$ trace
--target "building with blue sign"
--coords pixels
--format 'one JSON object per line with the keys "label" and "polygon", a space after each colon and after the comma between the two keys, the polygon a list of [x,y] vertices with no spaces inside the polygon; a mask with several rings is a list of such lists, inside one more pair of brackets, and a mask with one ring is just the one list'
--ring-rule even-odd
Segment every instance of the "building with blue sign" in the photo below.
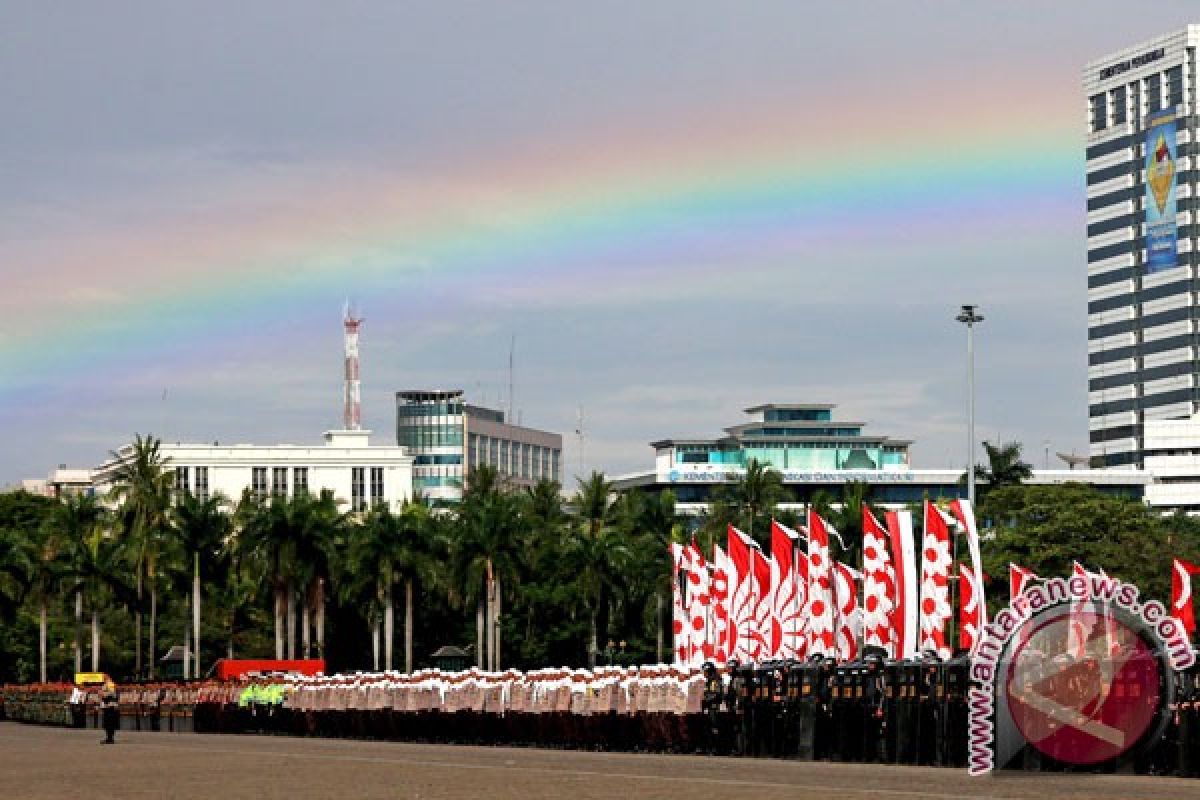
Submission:
{"label": "building with blue sign", "polygon": [[[778,471],[789,496],[783,507],[802,508],[819,491],[839,497],[843,485],[854,480],[868,484],[870,501],[881,506],[899,507],[925,499],[965,497],[965,487],[959,483],[965,468],[912,469],[909,451],[912,441],[866,432],[866,423],[834,419],[833,404],[764,404],[744,410],[753,420],[724,429],[725,435],[714,438],[669,438],[650,443],[655,451],[655,469],[616,477],[613,484],[618,491],[637,490],[654,493],[669,489],[675,494],[680,513],[705,513],[716,487],[738,481],[745,473],[746,465],[753,459]],[[1035,471],[1030,484],[1082,482],[1107,491],[1145,500],[1146,486],[1154,482],[1153,476],[1141,470],[1064,469]]]}

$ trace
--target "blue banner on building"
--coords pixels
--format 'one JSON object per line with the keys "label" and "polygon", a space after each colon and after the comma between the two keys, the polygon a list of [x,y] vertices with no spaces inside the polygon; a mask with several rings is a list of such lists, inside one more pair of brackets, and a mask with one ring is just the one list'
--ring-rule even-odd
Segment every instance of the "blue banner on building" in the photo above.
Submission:
{"label": "blue banner on building", "polygon": [[1146,232],[1146,274],[1177,267],[1176,176],[1176,122],[1174,110],[1148,118],[1145,141],[1145,174],[1146,192],[1144,201]]}

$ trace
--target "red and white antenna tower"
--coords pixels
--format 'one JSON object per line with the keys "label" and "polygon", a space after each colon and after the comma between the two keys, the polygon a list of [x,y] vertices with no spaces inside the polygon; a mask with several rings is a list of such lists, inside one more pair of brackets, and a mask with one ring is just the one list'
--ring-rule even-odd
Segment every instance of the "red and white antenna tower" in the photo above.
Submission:
{"label": "red and white antenna tower", "polygon": [[345,430],[361,430],[361,411],[360,368],[358,342],[360,326],[364,320],[356,316],[348,304],[344,309],[344,353],[345,375],[343,424]]}

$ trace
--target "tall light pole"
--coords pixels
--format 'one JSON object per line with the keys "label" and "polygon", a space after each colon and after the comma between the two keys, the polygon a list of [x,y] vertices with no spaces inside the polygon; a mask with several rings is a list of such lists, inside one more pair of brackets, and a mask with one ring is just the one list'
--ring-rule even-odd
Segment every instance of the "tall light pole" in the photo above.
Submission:
{"label": "tall light pole", "polygon": [[970,304],[964,304],[955,319],[967,326],[968,395],[967,463],[968,499],[974,508],[976,497],[976,486],[974,469],[975,463],[975,436],[974,432],[975,414],[973,333],[974,325],[983,321],[984,317],[976,312],[977,306]]}

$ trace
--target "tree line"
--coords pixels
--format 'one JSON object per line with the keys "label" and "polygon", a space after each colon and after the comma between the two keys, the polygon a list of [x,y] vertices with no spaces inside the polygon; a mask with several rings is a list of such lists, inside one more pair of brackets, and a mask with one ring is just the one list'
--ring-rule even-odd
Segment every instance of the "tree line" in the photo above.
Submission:
{"label": "tree line", "polygon": [[[0,680],[55,679],[94,666],[122,678],[162,674],[157,662],[170,644],[185,646],[190,676],[204,675],[217,657],[324,657],[330,670],[420,668],[441,645],[459,645],[484,667],[584,666],[603,661],[647,662],[669,657],[672,586],[668,542],[695,538],[708,553],[732,523],[769,548],[771,518],[797,527],[801,514],[779,507],[793,500],[778,471],[753,461],[738,480],[716,488],[706,515],[679,515],[673,493],[618,492],[601,472],[581,478],[568,498],[554,481],[516,490],[485,466],[471,472],[461,504],[441,510],[413,501],[394,512],[384,507],[348,514],[329,491],[282,496],[198,497],[174,490],[174,477],[152,437],[136,437],[132,456],[122,461],[110,499],[75,494],[58,500],[19,492],[0,494]],[[980,468],[979,507],[987,597],[994,610],[1007,602],[1007,564],[1012,561],[1045,576],[1069,574],[1073,560],[1140,585],[1145,593],[1168,600],[1171,557],[1200,560],[1200,521],[1184,515],[1164,517],[1134,498],[1111,495],[1082,484],[1029,487],[1018,444],[987,447],[988,463]],[[842,534],[831,555],[855,566],[860,558],[862,507],[872,507],[871,486],[851,482],[809,500]]]}

